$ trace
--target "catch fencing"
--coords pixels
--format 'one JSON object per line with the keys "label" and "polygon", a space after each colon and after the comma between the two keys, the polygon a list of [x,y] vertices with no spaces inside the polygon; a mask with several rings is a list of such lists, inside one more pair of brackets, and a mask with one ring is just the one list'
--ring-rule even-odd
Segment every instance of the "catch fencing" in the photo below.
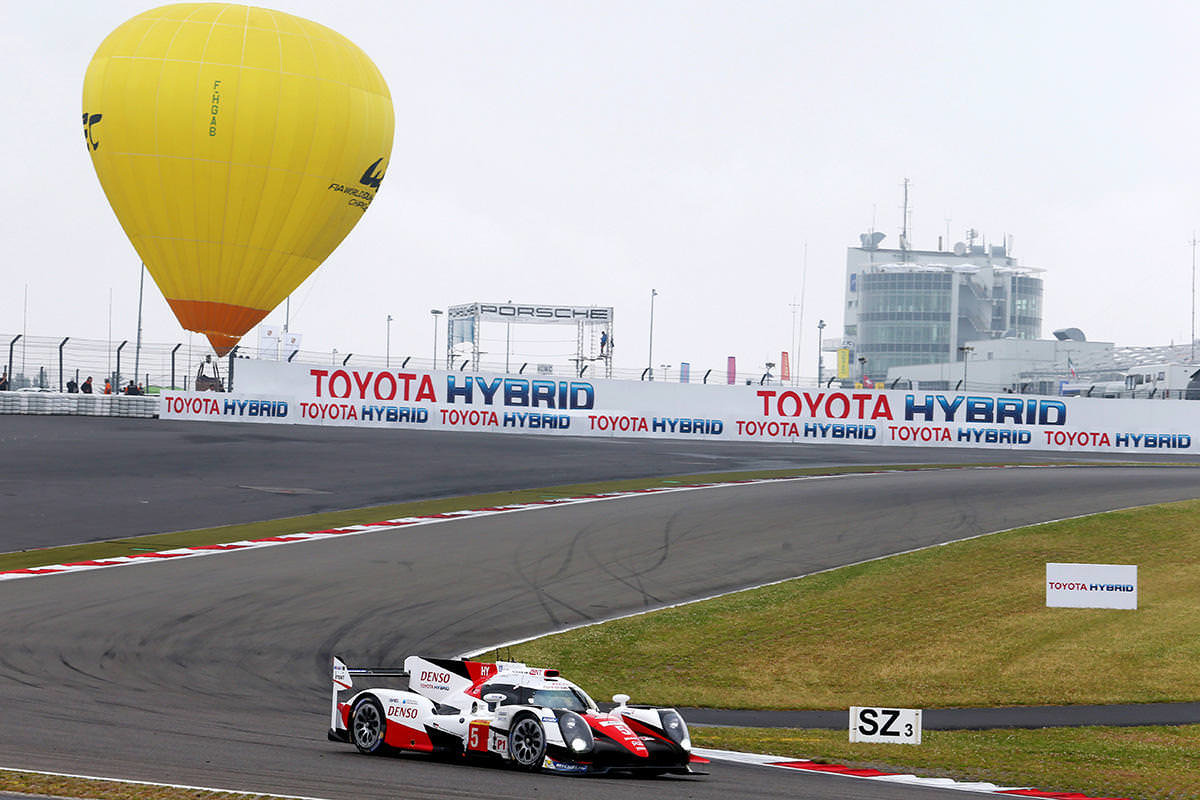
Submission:
{"label": "catch fencing", "polygon": [[[50,337],[0,333],[0,366],[10,378],[10,389],[35,388],[66,392],[70,381],[81,385],[89,376],[93,378],[93,392],[102,392],[106,379],[117,393],[133,381],[151,395],[165,389],[188,391],[194,389],[197,372],[203,367],[207,376],[217,370],[225,381],[232,362],[227,358],[217,360],[207,342],[199,334],[177,343],[143,342],[140,346],[133,340],[103,340],[74,337]],[[529,377],[598,378],[598,367],[591,362],[578,365],[565,357],[553,363],[525,359],[515,353],[510,358],[504,354],[475,363],[463,356],[439,354],[438,360],[394,350],[390,355],[348,352],[335,348],[330,351],[270,349],[259,349],[248,338],[234,350],[236,356],[336,368],[361,369],[444,370],[462,372],[507,373]],[[610,376],[617,380],[726,385],[729,381],[727,364],[709,368],[695,364],[685,365],[656,364],[652,374],[647,367],[613,368]],[[736,371],[732,382],[741,385],[780,385],[780,378],[764,368]],[[816,377],[795,377],[782,383],[793,386],[816,386]]]}
{"label": "catch fencing", "polygon": [[165,344],[144,342],[139,349],[135,342],[124,340],[111,341],[70,337],[49,337],[0,334],[0,345],[5,345],[0,360],[12,390],[34,388],[65,392],[69,383],[83,384],[90,376],[93,380],[93,392],[102,394],[106,379],[117,390],[125,388],[131,381],[144,387],[185,389],[192,388],[194,364],[203,360],[205,352],[212,353],[206,342],[197,342],[194,348],[187,343]]}

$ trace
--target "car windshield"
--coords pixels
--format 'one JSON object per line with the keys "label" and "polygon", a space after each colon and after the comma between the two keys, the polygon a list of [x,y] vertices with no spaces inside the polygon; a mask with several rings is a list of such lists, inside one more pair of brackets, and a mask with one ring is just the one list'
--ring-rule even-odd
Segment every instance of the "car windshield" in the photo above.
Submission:
{"label": "car windshield", "polygon": [[486,698],[489,694],[496,693],[505,694],[505,704],[531,705],[555,709],[561,709],[584,713],[595,706],[583,691],[571,687],[540,689],[503,684],[488,684],[482,687],[480,695]]}
{"label": "car windshield", "polygon": [[580,693],[568,688],[561,689],[532,689],[528,704],[555,709],[563,709],[582,713],[588,710],[589,705],[585,698]]}

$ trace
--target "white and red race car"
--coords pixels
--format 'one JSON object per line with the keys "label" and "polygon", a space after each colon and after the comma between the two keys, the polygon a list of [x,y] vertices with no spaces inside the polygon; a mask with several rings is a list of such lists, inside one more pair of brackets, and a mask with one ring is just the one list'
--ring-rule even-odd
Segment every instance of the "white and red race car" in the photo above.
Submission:
{"label": "white and red race car", "polygon": [[[690,764],[708,762],[692,753],[686,724],[675,709],[628,705],[628,695],[614,695],[615,709],[602,712],[586,692],[551,669],[535,669],[518,662],[483,662],[409,656],[401,669],[384,667],[351,668],[334,656],[330,740],[351,743],[364,754],[404,751],[505,760],[523,769],[582,774],[627,771],[642,774],[695,774]],[[354,688],[354,676],[408,678],[408,689],[364,688],[342,702],[338,694]]]}

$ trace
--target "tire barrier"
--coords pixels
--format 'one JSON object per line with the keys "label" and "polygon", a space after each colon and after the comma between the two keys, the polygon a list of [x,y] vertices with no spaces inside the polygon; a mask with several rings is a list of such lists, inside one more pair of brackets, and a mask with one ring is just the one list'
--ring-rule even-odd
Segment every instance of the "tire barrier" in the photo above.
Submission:
{"label": "tire barrier", "polygon": [[11,414],[72,416],[103,416],[141,418],[155,418],[159,416],[160,398],[155,396],[94,395],[46,392],[13,391],[0,393],[0,415]]}

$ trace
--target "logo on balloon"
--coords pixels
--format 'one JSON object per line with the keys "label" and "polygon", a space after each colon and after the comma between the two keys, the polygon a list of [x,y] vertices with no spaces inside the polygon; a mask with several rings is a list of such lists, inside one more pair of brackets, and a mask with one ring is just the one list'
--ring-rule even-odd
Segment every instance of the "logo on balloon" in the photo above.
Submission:
{"label": "logo on balloon", "polygon": [[102,114],[89,114],[85,111],[82,116],[82,120],[85,131],[85,139],[89,145],[92,151],[97,150],[100,146],[98,141],[93,137],[92,126],[102,120]]}
{"label": "logo on balloon", "polygon": [[384,176],[383,171],[377,174],[373,174],[376,169],[383,160],[383,158],[379,158],[366,169],[360,179],[360,183],[374,189],[378,189]]}

